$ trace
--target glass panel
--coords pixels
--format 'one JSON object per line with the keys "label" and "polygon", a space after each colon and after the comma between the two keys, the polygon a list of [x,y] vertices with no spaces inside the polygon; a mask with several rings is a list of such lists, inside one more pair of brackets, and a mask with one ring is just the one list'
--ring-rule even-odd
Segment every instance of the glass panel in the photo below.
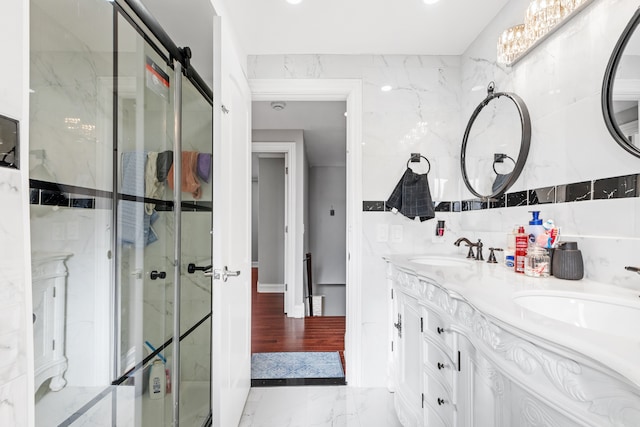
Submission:
{"label": "glass panel", "polygon": [[182,165],[187,166],[189,153],[198,153],[194,163],[187,168],[183,167],[183,172],[195,169],[196,180],[199,190],[183,192],[182,231],[182,259],[181,302],[181,330],[183,334],[203,319],[207,319],[181,342],[181,372],[180,419],[181,425],[191,426],[202,425],[210,411],[211,347],[211,320],[208,316],[211,312],[211,278],[204,275],[203,271],[188,272],[188,263],[201,267],[211,266],[212,262],[211,256],[212,202],[212,178],[211,159],[213,135],[213,112],[212,107],[187,79],[183,78],[183,121],[182,130],[183,150],[186,155]]}
{"label": "glass panel", "polygon": [[29,176],[32,181],[30,218],[35,319],[34,328],[35,349],[36,425],[59,425],[111,383],[112,376],[111,301],[112,265],[108,255],[111,249],[112,211],[111,195],[112,179],[113,5],[103,0],[30,0],[30,109]]}
{"label": "glass panel", "polygon": [[[173,71],[164,60],[122,16],[118,19],[118,85],[117,89],[118,167],[119,196],[118,205],[118,256],[117,305],[119,309],[117,330],[118,342],[118,377],[141,363],[152,352],[173,336],[173,288],[174,216],[172,202],[172,154],[174,126],[172,85],[175,77]],[[136,398],[135,425],[170,425],[172,417],[172,402],[170,384],[165,374],[170,371],[172,355],[170,347],[163,351],[142,370],[138,370],[126,383],[134,385]]]}

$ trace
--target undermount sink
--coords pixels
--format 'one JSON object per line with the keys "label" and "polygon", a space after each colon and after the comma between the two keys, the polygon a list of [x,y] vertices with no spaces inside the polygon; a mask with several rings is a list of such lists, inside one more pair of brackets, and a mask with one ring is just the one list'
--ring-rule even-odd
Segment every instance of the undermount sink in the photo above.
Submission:
{"label": "undermount sink", "polygon": [[449,257],[439,256],[419,256],[421,257],[410,258],[409,261],[415,263],[430,266],[447,266],[454,267],[469,266],[473,262],[466,259]]}
{"label": "undermount sink", "polygon": [[640,340],[638,325],[640,325],[640,301],[609,297],[604,296],[554,292],[528,292],[515,295],[513,299],[519,305],[525,309],[550,318],[579,327],[618,336]]}

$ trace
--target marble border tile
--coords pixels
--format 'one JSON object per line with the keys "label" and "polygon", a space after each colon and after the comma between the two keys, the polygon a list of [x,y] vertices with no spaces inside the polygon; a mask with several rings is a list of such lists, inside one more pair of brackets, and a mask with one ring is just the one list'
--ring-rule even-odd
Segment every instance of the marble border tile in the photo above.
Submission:
{"label": "marble border tile", "polygon": [[518,191],[520,192],[507,193],[506,197],[507,203],[507,207],[513,207],[526,206],[528,201],[528,191]]}
{"label": "marble border tile", "polygon": [[593,183],[593,199],[595,200],[617,198],[637,197],[639,194],[638,184],[640,183],[640,175],[627,175],[623,176],[596,180]]}

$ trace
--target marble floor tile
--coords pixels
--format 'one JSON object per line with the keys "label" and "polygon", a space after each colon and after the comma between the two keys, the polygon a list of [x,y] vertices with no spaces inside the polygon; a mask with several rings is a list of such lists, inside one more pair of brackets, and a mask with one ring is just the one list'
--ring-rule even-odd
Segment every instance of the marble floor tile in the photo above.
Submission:
{"label": "marble floor tile", "polygon": [[401,426],[395,414],[393,406],[393,394],[382,388],[353,388],[342,386],[305,386],[301,387],[278,387],[252,388],[248,397],[239,427],[397,427]]}

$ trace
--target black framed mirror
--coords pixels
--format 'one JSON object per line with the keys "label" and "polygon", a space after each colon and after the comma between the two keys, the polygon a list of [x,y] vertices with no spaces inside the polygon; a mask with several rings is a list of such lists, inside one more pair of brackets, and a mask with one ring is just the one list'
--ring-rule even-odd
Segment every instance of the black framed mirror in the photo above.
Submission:
{"label": "black framed mirror", "polygon": [[604,119],[609,132],[620,146],[634,156],[640,157],[639,107],[640,103],[640,32],[636,31],[640,20],[640,8],[638,8],[624,30],[614,48],[606,69],[603,83],[601,100]]}
{"label": "black framed mirror", "polygon": [[495,85],[492,81],[487,87],[487,97],[476,107],[466,127],[463,138],[461,153],[461,169],[465,185],[472,194],[484,200],[498,199],[517,180],[524,166],[529,151],[531,135],[531,126],[529,112],[523,100],[517,94],[506,92],[495,92]]}

